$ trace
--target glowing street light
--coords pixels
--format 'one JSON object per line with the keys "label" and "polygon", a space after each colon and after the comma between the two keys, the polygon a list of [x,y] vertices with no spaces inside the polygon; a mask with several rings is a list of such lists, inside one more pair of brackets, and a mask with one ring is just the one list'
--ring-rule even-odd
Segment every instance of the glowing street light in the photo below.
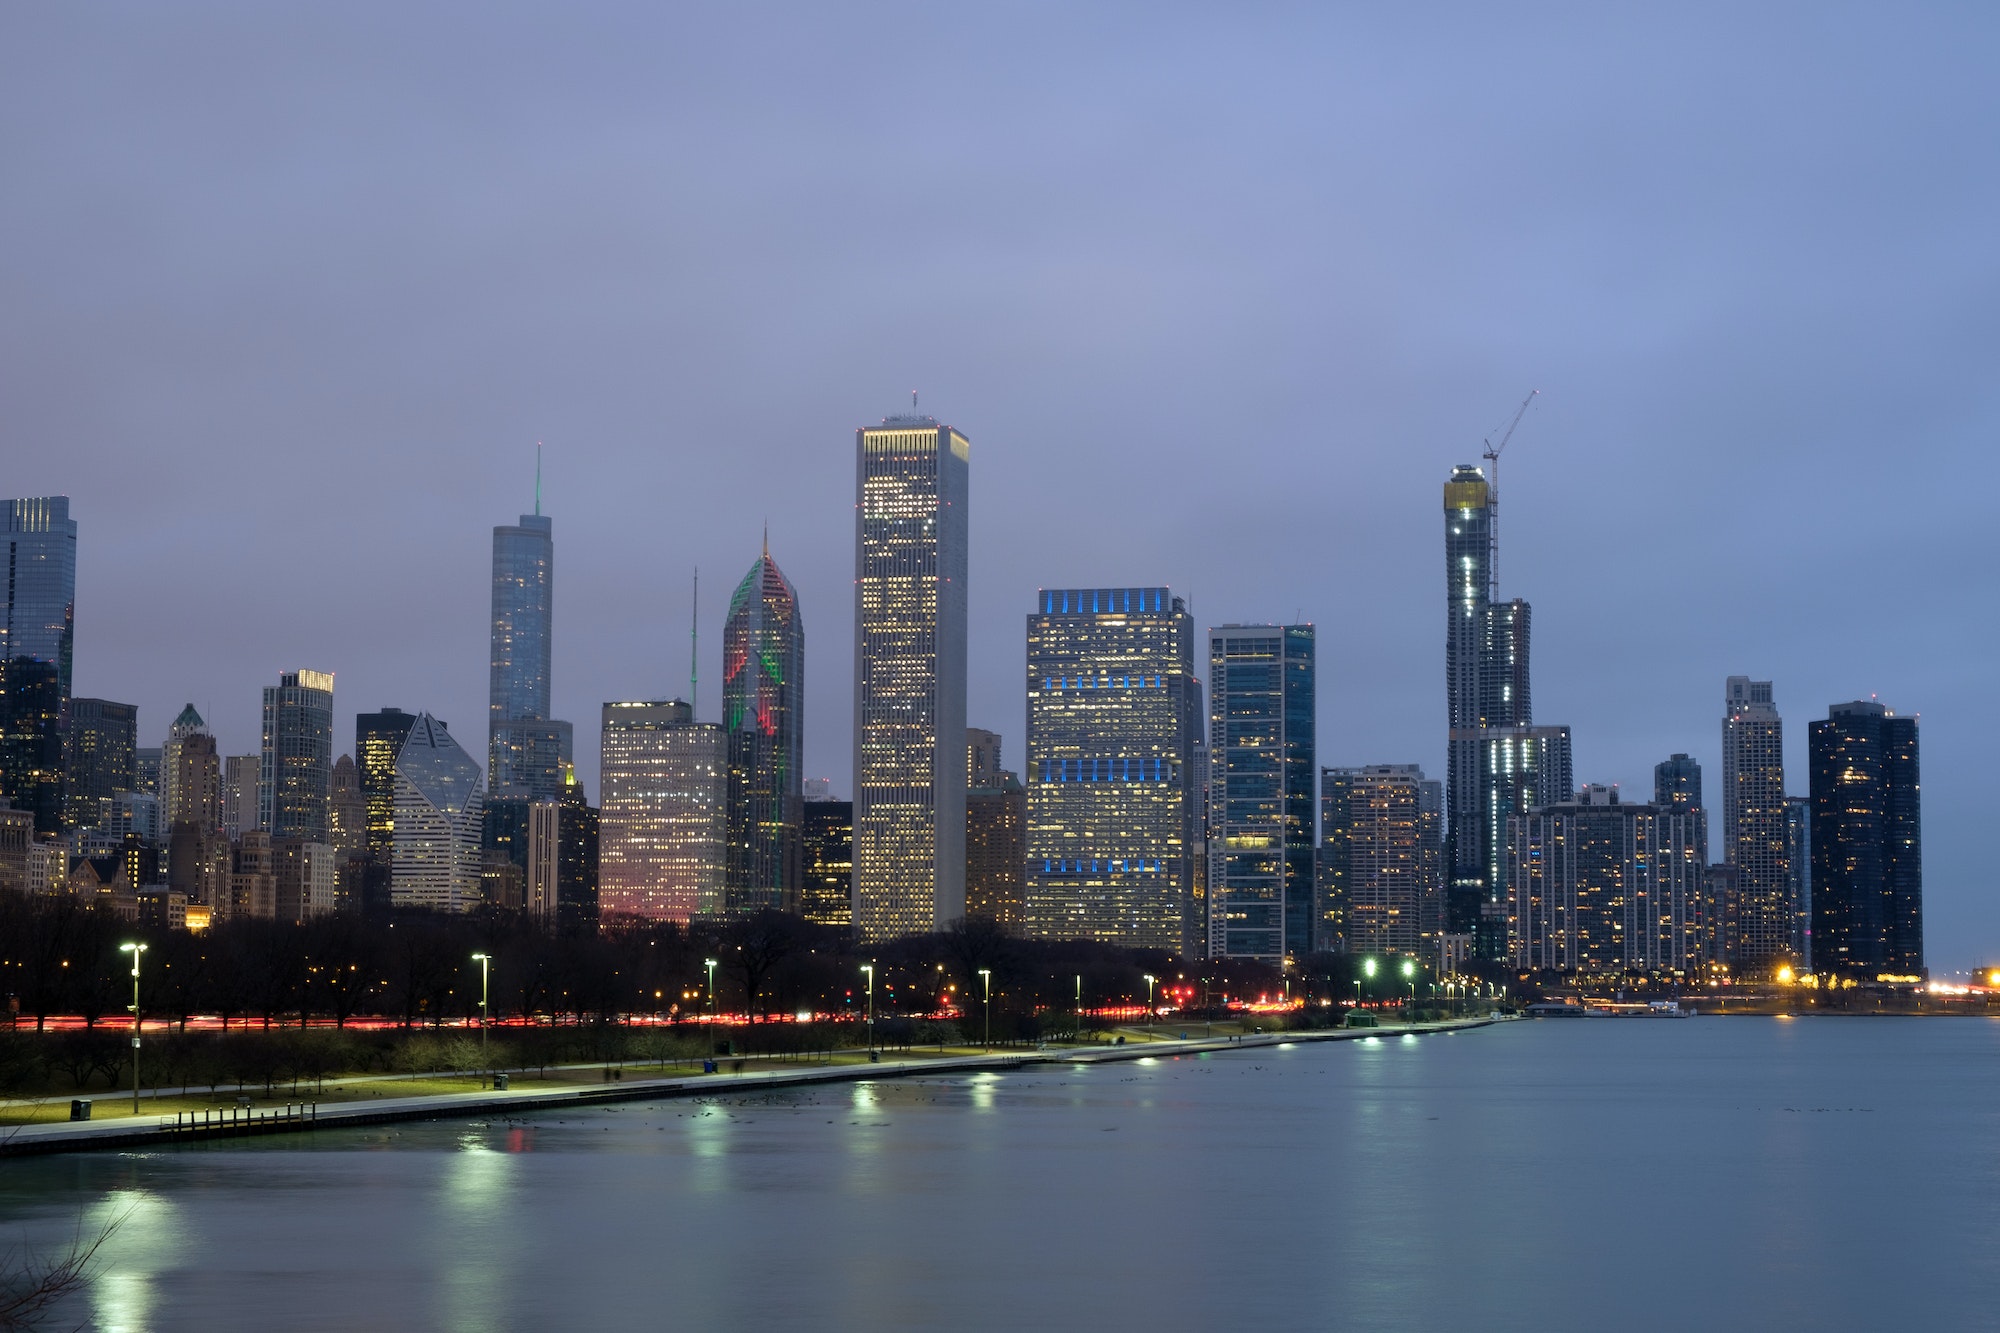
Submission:
{"label": "glowing street light", "polygon": [[132,953],[133,963],[131,975],[134,981],[132,1006],[133,1024],[131,1043],[133,1054],[133,1115],[137,1115],[140,1109],[139,1054],[141,1043],[140,977],[141,973],[141,959],[148,946],[143,943],[128,942],[120,945],[120,951]]}
{"label": "glowing street light", "polygon": [[990,1025],[991,975],[990,969],[981,968],[979,974],[983,981],[984,1001],[984,1049],[990,1052]]}
{"label": "glowing street light", "polygon": [[704,960],[707,977],[707,1003],[710,1038],[712,1042],[715,1019],[715,999],[714,976],[717,960],[709,958]]}
{"label": "glowing street light", "polygon": [[1414,975],[1415,977],[1415,965],[1413,960],[1407,958],[1402,961],[1401,969],[1403,976],[1409,985],[1410,993],[1410,1022],[1414,1022],[1416,1013],[1415,1002],[1416,997]]}
{"label": "glowing street light", "polygon": [[875,1053],[873,1037],[873,983],[875,967],[873,963],[860,966],[866,977],[867,1035],[868,1050],[871,1056]]}
{"label": "glowing street light", "polygon": [[489,1024],[489,1008],[488,1004],[491,956],[482,952],[471,956],[482,965],[482,995],[480,1003],[481,1012],[482,1064],[486,1060],[488,1038],[487,1031]]}
{"label": "glowing street light", "polygon": [[1154,1006],[1154,990],[1157,980],[1155,976],[1146,973],[1143,978],[1148,986],[1147,1015],[1149,1029],[1156,1014]]}

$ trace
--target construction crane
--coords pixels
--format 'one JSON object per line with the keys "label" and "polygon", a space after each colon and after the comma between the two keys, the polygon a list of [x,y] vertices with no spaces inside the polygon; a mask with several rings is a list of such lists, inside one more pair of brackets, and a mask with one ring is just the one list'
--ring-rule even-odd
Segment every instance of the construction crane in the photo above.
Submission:
{"label": "construction crane", "polygon": [[1491,602],[1498,602],[1498,543],[1497,538],[1498,516],[1498,478],[1500,457],[1531,404],[1540,392],[1536,389],[1526,396],[1501,435],[1498,444],[1494,444],[1490,436],[1484,441],[1486,448],[1481,456],[1491,464],[1491,476],[1489,480],[1489,527],[1488,596]]}

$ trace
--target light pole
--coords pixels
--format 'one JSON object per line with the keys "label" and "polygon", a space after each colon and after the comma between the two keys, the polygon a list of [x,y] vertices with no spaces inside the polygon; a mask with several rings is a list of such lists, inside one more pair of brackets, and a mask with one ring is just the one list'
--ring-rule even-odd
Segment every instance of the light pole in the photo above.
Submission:
{"label": "light pole", "polygon": [[1143,978],[1148,986],[1147,1015],[1149,1032],[1153,1024],[1153,1020],[1156,1015],[1154,1005],[1154,990],[1157,980],[1153,975],[1147,974]]}
{"label": "light pole", "polygon": [[1081,1008],[1081,977],[1078,973],[1075,979],[1075,1011],[1076,1041],[1081,1044],[1083,1032],[1083,1028]]}
{"label": "light pole", "polygon": [[[1372,958],[1364,958],[1363,963],[1363,974],[1371,982],[1376,972],[1376,961]],[[1357,980],[1357,1003],[1358,1005],[1362,985],[1361,981]]]}
{"label": "light pole", "polygon": [[488,1045],[487,1029],[489,1025],[489,1006],[490,956],[482,952],[472,955],[473,959],[481,963],[482,971],[481,1026],[482,1042],[482,1064],[486,1061]]}
{"label": "light pole", "polygon": [[871,1058],[875,1052],[873,1037],[873,981],[875,969],[874,963],[860,967],[866,977],[867,1044]]}
{"label": "light pole", "polygon": [[717,960],[708,957],[705,961],[707,980],[707,1003],[710,1046],[710,1054],[713,1055],[713,1032],[715,1020],[715,1001],[714,976]]}
{"label": "light pole", "polygon": [[141,1027],[140,992],[141,959],[148,946],[143,943],[128,942],[120,945],[120,951],[132,953],[133,963],[131,975],[134,981],[132,1006],[133,1024],[131,1040],[133,1067],[133,1115],[137,1115],[140,1109],[139,1054],[141,1043],[140,1031]]}
{"label": "light pole", "polygon": [[1415,1004],[1415,965],[1413,960],[1405,958],[1400,969],[1410,989],[1410,1010],[1409,1023],[1414,1024],[1416,1011]]}
{"label": "light pole", "polygon": [[990,1028],[991,970],[982,968],[978,970],[983,983],[984,1001],[984,1049],[990,1053]]}

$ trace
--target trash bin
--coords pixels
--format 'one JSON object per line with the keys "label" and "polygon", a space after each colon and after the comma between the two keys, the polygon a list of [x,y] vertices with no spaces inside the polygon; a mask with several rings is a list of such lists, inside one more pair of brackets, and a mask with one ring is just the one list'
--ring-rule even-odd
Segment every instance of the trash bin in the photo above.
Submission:
{"label": "trash bin", "polygon": [[88,1099],[73,1099],[70,1104],[70,1114],[69,1119],[74,1122],[79,1121],[87,1121],[91,1120],[92,1102]]}
{"label": "trash bin", "polygon": [[717,1072],[717,1063],[712,1059],[707,1059],[703,1061],[703,1073],[710,1074]]}
{"label": "trash bin", "polygon": [[509,1073],[496,1073],[493,1077],[493,1086],[496,1091],[509,1091]]}

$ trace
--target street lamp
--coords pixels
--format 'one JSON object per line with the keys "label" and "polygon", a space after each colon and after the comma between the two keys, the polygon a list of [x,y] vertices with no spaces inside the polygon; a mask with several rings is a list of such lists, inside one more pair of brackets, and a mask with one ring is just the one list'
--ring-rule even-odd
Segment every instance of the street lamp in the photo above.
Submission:
{"label": "street lamp", "polygon": [[1416,1011],[1415,1004],[1415,965],[1413,960],[1405,958],[1401,966],[1402,973],[1410,988],[1410,1022],[1414,1023]]}
{"label": "street lamp", "polygon": [[1156,1015],[1154,1007],[1154,990],[1157,980],[1155,976],[1147,974],[1143,977],[1148,987],[1147,1014],[1149,1030]]}
{"label": "street lamp", "polygon": [[1080,1044],[1082,1040],[1083,1030],[1081,1007],[1081,977],[1078,973],[1075,979],[1075,1015],[1076,1031],[1075,1040]]}
{"label": "street lamp", "polygon": [[707,1000],[709,1035],[712,1048],[713,1032],[715,1020],[715,1000],[714,977],[717,960],[709,958],[705,960],[707,978]]}
{"label": "street lamp", "polygon": [[480,962],[482,967],[482,997],[480,1003],[481,1012],[482,1056],[482,1063],[485,1063],[487,1051],[487,1030],[489,1023],[489,1010],[488,1006],[490,971],[490,956],[482,952],[472,955],[473,959]]}
{"label": "street lamp", "polygon": [[132,953],[133,963],[131,975],[134,981],[132,1006],[133,1022],[131,1045],[133,1053],[133,1115],[137,1115],[140,1109],[139,1054],[141,1043],[140,1031],[141,1027],[140,992],[141,959],[148,946],[143,943],[128,942],[120,945],[120,951]]}
{"label": "street lamp", "polygon": [[983,983],[984,999],[984,1048],[990,1052],[990,1028],[991,970],[982,968],[978,971]]}
{"label": "street lamp", "polygon": [[873,1037],[873,1002],[872,998],[875,967],[872,963],[860,967],[866,976],[867,1032],[867,1044],[871,1058],[875,1052]]}
{"label": "street lamp", "polygon": [[[1362,965],[1362,972],[1367,979],[1372,980],[1376,972],[1376,961],[1372,958],[1364,958]],[[1363,981],[1357,978],[1355,982],[1357,993],[1357,1008],[1361,1002]]]}

